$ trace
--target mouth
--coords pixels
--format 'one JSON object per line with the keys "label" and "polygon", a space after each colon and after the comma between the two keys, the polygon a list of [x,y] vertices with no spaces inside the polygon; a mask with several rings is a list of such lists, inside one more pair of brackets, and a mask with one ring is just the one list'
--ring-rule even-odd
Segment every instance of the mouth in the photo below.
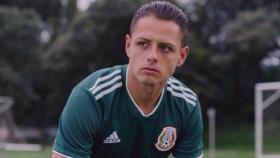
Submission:
{"label": "mouth", "polygon": [[159,70],[155,68],[151,67],[143,67],[141,70],[147,73],[154,73],[152,74],[156,73],[159,73]]}

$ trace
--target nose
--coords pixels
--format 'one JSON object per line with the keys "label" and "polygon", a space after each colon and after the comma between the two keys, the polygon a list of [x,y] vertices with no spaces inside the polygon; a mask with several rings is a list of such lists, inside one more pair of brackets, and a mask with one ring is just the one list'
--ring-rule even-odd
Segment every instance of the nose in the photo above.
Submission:
{"label": "nose", "polygon": [[157,49],[154,45],[154,47],[152,47],[152,50],[151,48],[147,55],[147,61],[152,63],[156,63],[158,60],[158,54]]}

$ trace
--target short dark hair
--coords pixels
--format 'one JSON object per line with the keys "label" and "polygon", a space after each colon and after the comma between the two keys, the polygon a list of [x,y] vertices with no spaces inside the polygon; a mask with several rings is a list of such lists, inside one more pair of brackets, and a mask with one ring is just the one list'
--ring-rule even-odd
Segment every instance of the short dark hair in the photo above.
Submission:
{"label": "short dark hair", "polygon": [[153,15],[158,18],[164,20],[170,20],[175,22],[179,27],[182,33],[182,37],[181,42],[182,42],[182,46],[185,46],[186,44],[186,39],[188,30],[187,27],[188,19],[186,15],[183,11],[173,4],[169,3],[171,2],[161,1],[152,1],[152,2],[142,5],[135,13],[130,26],[130,34],[132,34],[134,29],[135,25],[139,19],[150,15]]}

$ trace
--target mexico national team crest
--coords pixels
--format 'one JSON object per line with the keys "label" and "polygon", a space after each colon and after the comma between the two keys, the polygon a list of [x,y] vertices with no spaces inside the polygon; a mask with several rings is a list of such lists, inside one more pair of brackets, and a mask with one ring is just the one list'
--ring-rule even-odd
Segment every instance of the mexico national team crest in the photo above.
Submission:
{"label": "mexico national team crest", "polygon": [[175,144],[176,139],[177,137],[176,132],[176,128],[172,127],[164,127],[162,131],[158,137],[158,140],[156,144],[155,145],[158,150],[162,151],[166,151],[172,148]]}

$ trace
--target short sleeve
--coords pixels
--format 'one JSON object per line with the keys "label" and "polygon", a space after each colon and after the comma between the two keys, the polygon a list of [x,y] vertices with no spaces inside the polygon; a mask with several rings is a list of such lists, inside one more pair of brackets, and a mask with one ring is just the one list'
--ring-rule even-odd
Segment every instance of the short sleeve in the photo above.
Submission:
{"label": "short sleeve", "polygon": [[94,138],[97,131],[100,126],[101,122],[101,116],[100,111],[97,106],[95,100],[93,100],[89,92],[81,87],[75,87],[72,91],[70,96],[62,113],[59,121],[59,125],[53,147],[53,152],[70,157],[81,158],[90,158],[92,154],[92,147],[94,144]]}
{"label": "short sleeve", "polygon": [[188,120],[186,121],[185,128],[183,131],[181,139],[177,140],[177,142],[174,151],[173,149],[173,154],[175,158],[202,158],[203,152],[203,146],[202,137],[203,129],[202,116],[199,102],[197,100],[197,103],[192,112]]}

